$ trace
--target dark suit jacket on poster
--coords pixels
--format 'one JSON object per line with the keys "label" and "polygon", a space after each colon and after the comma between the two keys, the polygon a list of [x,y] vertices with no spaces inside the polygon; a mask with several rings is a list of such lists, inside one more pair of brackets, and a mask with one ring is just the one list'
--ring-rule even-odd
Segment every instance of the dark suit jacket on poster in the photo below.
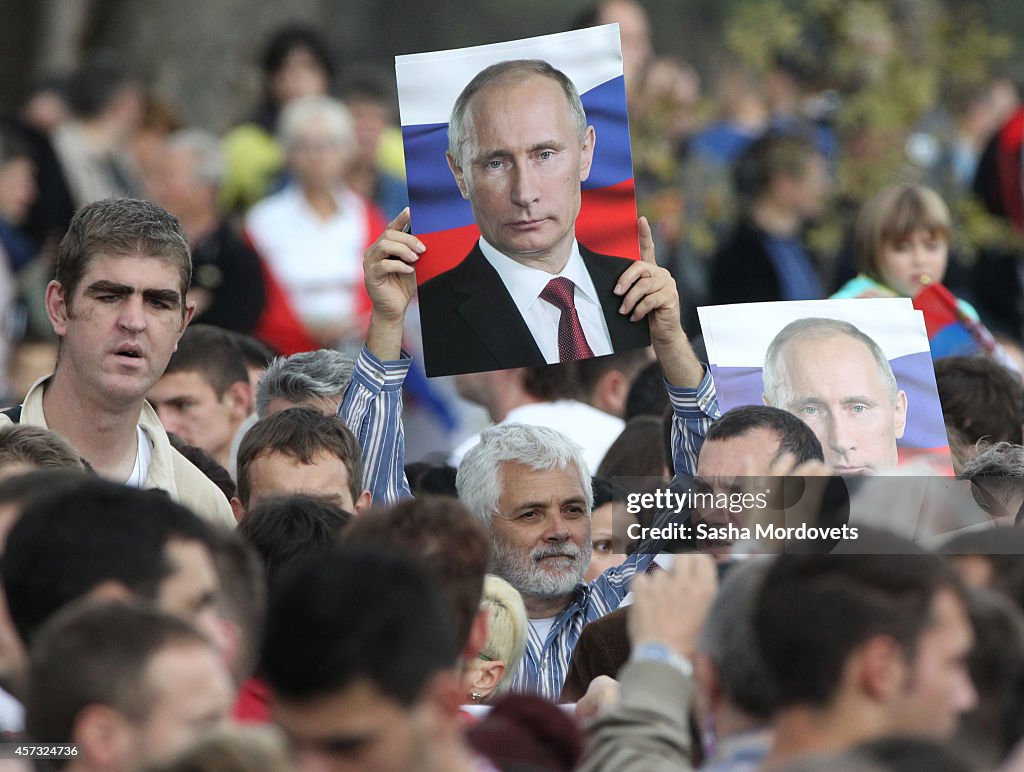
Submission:
{"label": "dark suit jacket on poster", "polygon": [[[486,259],[477,244],[459,265],[423,283],[418,289],[426,371],[428,376],[434,376],[541,365],[546,361],[499,275]],[[596,254],[580,244],[580,253],[592,279],[603,309],[613,348],[615,352],[649,345],[649,329],[646,320],[634,323],[617,311],[622,301],[613,291],[619,277],[633,261],[625,258]]]}

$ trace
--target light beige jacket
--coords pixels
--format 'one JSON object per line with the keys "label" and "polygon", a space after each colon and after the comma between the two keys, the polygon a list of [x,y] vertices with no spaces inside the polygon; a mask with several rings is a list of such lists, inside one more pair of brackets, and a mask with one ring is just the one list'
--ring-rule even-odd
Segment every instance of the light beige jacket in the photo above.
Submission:
{"label": "light beige jacket", "polygon": [[[222,527],[234,528],[236,523],[229,503],[223,493],[196,467],[172,447],[156,413],[148,402],[144,402],[138,424],[149,439],[153,448],[151,461],[144,487],[148,489],[161,489],[167,492],[172,499],[186,506],[205,519]],[[43,395],[45,384],[52,376],[48,376],[35,383],[23,401],[20,423],[48,428],[43,411]],[[10,418],[0,413],[0,426],[11,424]]]}

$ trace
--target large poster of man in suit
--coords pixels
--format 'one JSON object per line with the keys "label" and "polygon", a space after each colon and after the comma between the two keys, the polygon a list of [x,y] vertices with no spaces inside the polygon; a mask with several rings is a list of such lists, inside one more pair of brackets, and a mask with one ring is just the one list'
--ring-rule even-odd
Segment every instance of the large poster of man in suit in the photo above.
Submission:
{"label": "large poster of man in suit", "polygon": [[396,61],[413,230],[428,248],[416,267],[425,363],[428,376],[574,361],[649,344],[647,325],[619,313],[620,299],[613,291],[620,275],[639,255],[626,104],[617,24],[476,48],[399,57]]}

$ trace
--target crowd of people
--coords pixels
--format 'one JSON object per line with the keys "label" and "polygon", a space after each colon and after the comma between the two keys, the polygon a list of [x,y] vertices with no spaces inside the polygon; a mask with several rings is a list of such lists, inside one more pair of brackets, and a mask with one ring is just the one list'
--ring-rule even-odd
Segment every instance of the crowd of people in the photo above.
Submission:
{"label": "crowd of people", "polygon": [[[690,243],[663,212],[638,219],[640,257],[617,275],[617,312],[643,327],[651,345],[573,361],[426,379],[419,361],[415,270],[425,246],[410,229],[387,86],[360,70],[336,79],[329,49],[312,29],[286,28],[268,43],[263,60],[266,103],[224,137],[179,125],[116,60],[99,56],[45,95],[0,128],[0,361],[0,733],[26,752],[12,761],[77,770],[692,770],[1024,770],[1024,399],[1019,251],[984,255],[972,276],[950,259],[955,219],[935,187],[895,177],[863,204],[850,235],[850,259],[827,272],[803,236],[827,204],[838,144],[828,125],[740,86],[723,120],[700,126],[684,119],[699,83],[691,67],[652,55],[645,11],[635,0],[602,0],[579,24],[619,22],[632,118],[650,141],[654,111],[673,106],[661,124],[662,147],[732,185],[739,206],[714,252],[694,268]],[[784,328],[764,369],[765,404],[722,411],[692,314],[694,303],[937,295],[967,331],[970,353],[931,347],[956,481],[917,466],[892,468],[909,406],[883,353],[852,325],[810,318]],[[1001,103],[987,135],[955,157],[962,188],[972,179],[994,213],[1022,227],[1019,108]],[[788,404],[794,382],[824,382],[841,352],[860,362],[850,370],[891,407],[872,441]],[[826,541],[737,535],[757,490],[782,524],[844,533]],[[637,154],[638,193],[658,183]],[[482,425],[458,425],[469,403],[483,409]],[[808,354],[807,338],[828,344],[828,356]]]}

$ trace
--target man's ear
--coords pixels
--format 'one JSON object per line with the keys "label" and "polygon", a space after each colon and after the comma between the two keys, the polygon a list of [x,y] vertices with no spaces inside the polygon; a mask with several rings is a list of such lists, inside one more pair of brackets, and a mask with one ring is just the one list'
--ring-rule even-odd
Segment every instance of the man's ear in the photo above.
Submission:
{"label": "man's ear", "polygon": [[105,768],[112,769],[123,767],[135,752],[132,728],[126,717],[119,711],[107,705],[93,703],[82,708],[73,720],[71,741],[77,745],[86,763],[82,765],[101,769]]}
{"label": "man's ear", "polygon": [[629,379],[621,370],[611,370],[599,379],[592,395],[593,406],[619,418],[624,416],[626,403],[631,385]]}
{"label": "man's ear", "polygon": [[119,580],[110,579],[102,582],[91,589],[84,596],[93,602],[107,602],[126,603],[131,602],[137,598],[130,588]]}
{"label": "man's ear", "polygon": [[64,295],[64,289],[60,282],[53,280],[48,283],[45,293],[45,304],[48,317],[55,332],[58,337],[63,337],[66,332],[68,320],[70,316],[67,305],[67,301]]}
{"label": "man's ear", "polygon": [[182,334],[188,325],[192,320],[196,312],[197,306],[196,302],[185,300],[185,313],[182,328]]}
{"label": "man's ear", "polygon": [[357,515],[371,507],[372,503],[372,498],[369,490],[363,490],[358,499],[354,503],[355,512],[353,514]]}
{"label": "man's ear", "polygon": [[252,390],[249,381],[237,381],[229,386],[225,391],[222,399],[228,408],[233,421],[241,422],[248,416],[253,400]]}
{"label": "man's ear", "polygon": [[904,436],[906,425],[908,401],[905,391],[901,390],[898,393],[894,414],[894,434],[896,439],[900,439]]}
{"label": "man's ear", "polygon": [[458,186],[461,194],[464,199],[469,199],[468,188],[462,168],[458,166],[454,158],[450,152],[446,152],[445,156],[449,167]]}
{"label": "man's ear", "polygon": [[593,126],[588,126],[586,130],[580,161],[580,181],[582,182],[588,179],[591,170],[596,141],[596,133]]}
{"label": "man's ear", "polygon": [[233,496],[230,500],[230,504],[232,509],[233,514],[237,523],[241,522],[244,518],[246,513],[245,508],[237,496]]}
{"label": "man's ear", "polygon": [[183,334],[188,325],[192,320],[196,311],[196,305],[195,301],[186,301],[182,324],[178,334],[178,339],[175,343],[174,351],[176,352],[178,348],[178,342]]}
{"label": "man's ear", "polygon": [[902,647],[890,636],[878,635],[863,643],[848,659],[845,676],[852,677],[854,686],[862,693],[877,702],[888,702],[897,697],[905,687],[909,675]]}

